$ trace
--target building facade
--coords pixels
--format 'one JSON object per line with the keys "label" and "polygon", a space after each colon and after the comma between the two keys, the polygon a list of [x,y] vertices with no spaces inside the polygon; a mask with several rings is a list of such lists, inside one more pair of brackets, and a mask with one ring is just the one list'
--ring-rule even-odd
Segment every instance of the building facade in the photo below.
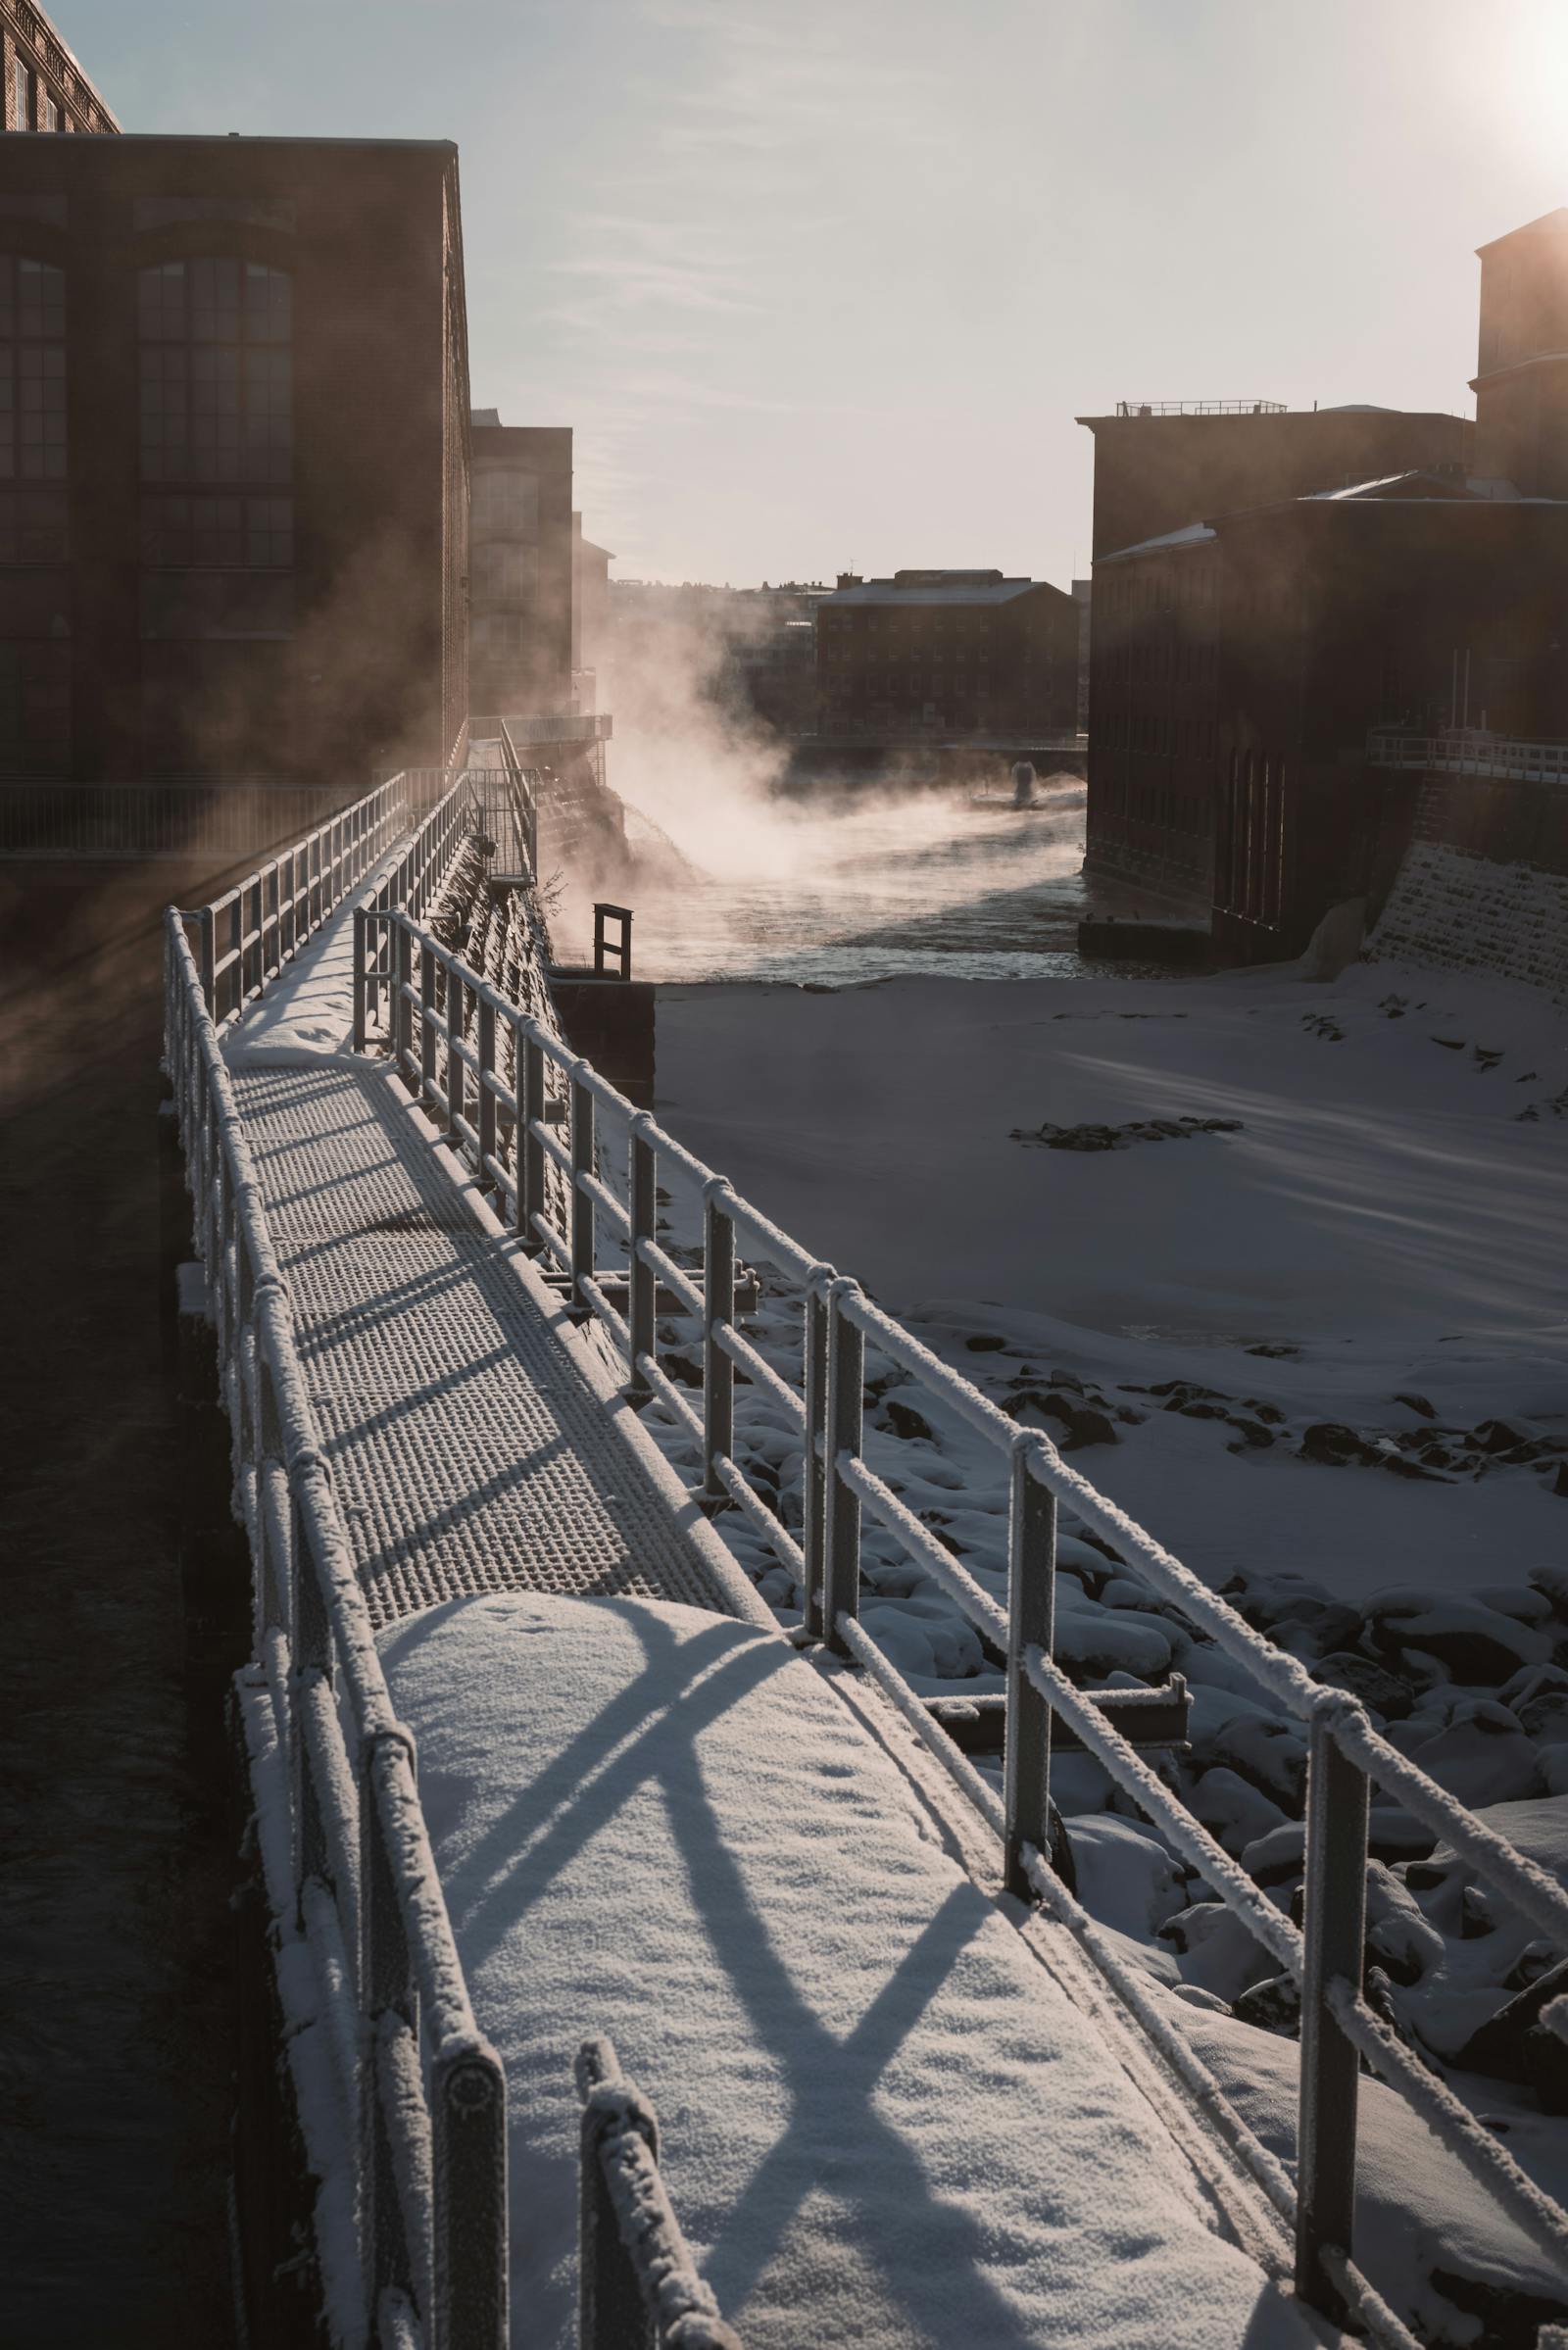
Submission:
{"label": "building facade", "polygon": [[1355,406],[1294,412],[1266,401],[1225,403],[1122,403],[1114,415],[1077,418],[1094,436],[1093,558],[1097,559],[1187,525],[1199,517],[1259,506],[1416,468],[1473,469],[1474,426],[1461,416]]}
{"label": "building facade", "polygon": [[1568,500],[1568,208],[1561,208],[1479,249],[1482,266],[1478,369],[1471,386],[1477,401],[1476,471],[1484,477],[1509,479],[1523,494]]}
{"label": "building facade", "polygon": [[24,0],[0,0],[0,50],[3,54],[4,127],[7,131],[112,134],[120,131],[120,123],[43,10]]}
{"label": "building facade", "polygon": [[[1222,952],[1249,960],[1298,953],[1330,903],[1376,893],[1413,803],[1411,785],[1372,750],[1373,738],[1547,741],[1568,737],[1568,510],[1557,485],[1568,481],[1568,363],[1551,356],[1568,338],[1568,211],[1485,247],[1477,422],[1377,411],[1319,412],[1311,416],[1124,417],[1097,440],[1097,522],[1138,514],[1166,526],[1096,556],[1086,872],[1206,919]],[[1264,426],[1287,452],[1287,426],[1299,422],[1301,462],[1336,467],[1351,447],[1385,468],[1349,485],[1328,478],[1270,497],[1173,514],[1183,484],[1197,477],[1229,497],[1259,476],[1217,462],[1198,475],[1178,449],[1169,490],[1125,454],[1145,429]]]}
{"label": "building facade", "polygon": [[14,387],[10,450],[0,450],[0,770],[109,781],[165,776],[358,782],[374,762],[443,763],[462,734],[467,712],[468,403],[457,151],[445,143],[126,137],[0,140],[0,362]]}
{"label": "building facade", "polygon": [[571,710],[573,564],[572,436],[569,427],[504,426],[496,410],[474,410],[471,428],[470,606],[469,639],[470,698],[474,711],[505,714],[559,712]]}
{"label": "building facade", "polygon": [[571,629],[572,710],[582,712],[608,711],[612,709],[613,654],[610,566],[614,555],[583,537],[581,514],[571,514]]}
{"label": "building facade", "polygon": [[1076,731],[1080,612],[1072,597],[1046,582],[1004,577],[1000,570],[904,570],[881,580],[842,574],[836,592],[817,600],[816,665],[819,735],[838,738],[1005,737],[1072,738]]}

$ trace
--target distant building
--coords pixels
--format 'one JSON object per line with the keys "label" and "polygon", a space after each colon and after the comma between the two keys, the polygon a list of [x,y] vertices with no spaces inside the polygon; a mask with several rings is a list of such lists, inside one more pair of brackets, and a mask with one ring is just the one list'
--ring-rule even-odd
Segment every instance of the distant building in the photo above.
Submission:
{"label": "distant building", "polygon": [[1080,732],[1086,731],[1088,724],[1092,648],[1092,579],[1073,578],[1070,583],[1070,592],[1079,612],[1077,724]]}
{"label": "distant building", "polygon": [[[1107,439],[1097,432],[1097,469],[1109,454],[1108,514],[1130,513],[1132,493],[1164,527],[1095,557],[1087,871],[1202,911],[1225,954],[1250,960],[1298,953],[1329,904],[1377,892],[1412,809],[1411,744],[1458,739],[1485,768],[1488,743],[1568,741],[1568,510],[1557,485],[1568,484],[1568,361],[1552,357],[1568,340],[1568,211],[1485,247],[1477,423],[1364,410],[1236,420],[1276,430],[1339,416],[1385,453],[1404,440],[1404,462],[1348,485],[1333,477],[1265,498],[1207,506],[1170,525],[1171,502],[1150,472],[1128,470],[1125,436],[1181,419],[1130,418]],[[1304,433],[1297,446],[1337,467],[1347,446],[1338,429],[1328,445]],[[1204,477],[1233,492],[1238,476],[1216,464]]]}
{"label": "distant building", "polygon": [[1079,612],[1072,598],[1049,583],[1005,576],[999,570],[906,569],[877,580],[842,573],[836,592],[819,600],[816,616],[817,727],[822,736],[875,738],[1037,735],[1047,739],[1076,733]]}
{"label": "distant building", "polygon": [[468,403],[457,151],[446,143],[125,136],[0,139],[0,324],[17,400],[6,416],[0,495],[0,771],[95,779],[260,776],[358,784],[374,761],[441,764],[460,740],[467,714]]}
{"label": "distant building", "polygon": [[571,709],[573,590],[572,434],[569,427],[504,426],[495,409],[472,411],[469,609],[469,694],[473,712],[500,715],[565,712]]}
{"label": "distant building", "polygon": [[571,515],[572,542],[571,637],[572,701],[570,707],[583,712],[610,710],[613,658],[611,585],[608,571],[614,555],[583,537],[581,514]]}
{"label": "distant building", "polygon": [[118,121],[43,10],[25,0],[0,0],[0,48],[3,52],[4,129],[12,131],[113,134],[121,130]]}
{"label": "distant building", "polygon": [[1561,208],[1479,249],[1482,266],[1478,372],[1471,384],[1477,400],[1476,472],[1484,477],[1510,479],[1523,494],[1568,500],[1568,208]]}
{"label": "distant building", "polygon": [[830,596],[822,583],[788,582],[750,589],[690,582],[676,584],[633,579],[614,582],[610,592],[615,649],[628,713],[641,707],[648,724],[662,696],[658,673],[662,667],[680,675],[685,691],[692,681],[733,719],[752,720],[791,738],[812,731],[816,706],[814,612]]}

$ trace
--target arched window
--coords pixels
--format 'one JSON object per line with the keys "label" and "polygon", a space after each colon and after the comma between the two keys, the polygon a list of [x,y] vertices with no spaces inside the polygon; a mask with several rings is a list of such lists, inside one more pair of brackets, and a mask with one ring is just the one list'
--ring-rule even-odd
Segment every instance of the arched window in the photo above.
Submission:
{"label": "arched window", "polygon": [[67,478],[67,457],[65,274],[60,269],[29,259],[0,254],[0,477],[9,480],[49,481]]}
{"label": "arched window", "polygon": [[285,493],[293,478],[292,280],[286,271],[231,258],[192,258],[141,269],[137,287],[140,356],[140,469],[144,491],[178,490],[179,495],[143,497],[144,560],[155,565],[275,568],[292,564],[293,502]]}

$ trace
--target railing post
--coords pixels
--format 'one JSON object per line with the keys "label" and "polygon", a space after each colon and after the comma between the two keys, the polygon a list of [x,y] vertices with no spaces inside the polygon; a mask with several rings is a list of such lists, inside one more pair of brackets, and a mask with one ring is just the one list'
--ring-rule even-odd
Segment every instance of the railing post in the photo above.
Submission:
{"label": "railing post", "polygon": [[654,1357],[657,1346],[657,1278],[654,1268],[643,1258],[642,1244],[655,1241],[657,1225],[657,1151],[647,1135],[654,1122],[648,1112],[641,1112],[631,1121],[628,1192],[629,1224],[628,1256],[629,1395],[634,1402],[645,1401],[653,1391],[639,1364],[644,1356]]}
{"label": "railing post", "polygon": [[447,1042],[447,1114],[449,1131],[455,1143],[459,1138],[459,1124],[466,1107],[466,1066],[458,1046],[463,1038],[466,1021],[466,984],[454,967],[448,971],[446,993]]}
{"label": "railing post", "polygon": [[1321,2254],[1330,2247],[1353,2256],[1359,2057],[1328,2004],[1328,1992],[1337,1983],[1359,1995],[1364,1964],[1369,1787],[1365,1773],[1343,1753],[1334,1735],[1335,1700],[1319,1700],[1310,1723],[1303,1902],[1304,1958],[1301,2002],[1296,2285],[1301,2299],[1339,2324],[1349,2314],[1324,2267]]}
{"label": "railing post", "polygon": [[824,1635],[823,1585],[825,1566],[825,1498],[826,1494],[828,1287],[837,1276],[830,1266],[818,1266],[806,1292],[804,1315],[804,1403],[806,1427],[803,1504],[803,1547],[806,1579],[804,1626],[808,1638],[820,1640]]}
{"label": "railing post", "polygon": [[595,1117],[593,1097],[575,1066],[570,1074],[570,1151],[572,1174],[569,1213],[570,1254],[574,1306],[581,1311],[590,1310],[581,1281],[594,1276],[596,1261],[595,1241],[596,1227],[594,1202],[582,1185],[581,1176],[594,1173],[595,1144]]}
{"label": "railing post", "polygon": [[417,2033],[417,2001],[411,1954],[381,1811],[382,1778],[398,1750],[408,1751],[402,1734],[383,1732],[366,1742],[361,1765],[360,1811],[362,1837],[362,1982],[367,2039],[361,2077],[361,2175],[366,2303],[373,2313],[387,2287],[414,2293],[413,2264],[397,2179],[397,2162],[386,2116],[387,2074],[398,2062],[400,2038]]}
{"label": "railing post", "polygon": [[434,952],[428,944],[422,944],[420,952],[420,1097],[422,1105],[427,1094],[435,1090],[437,1055],[437,1040],[435,1023],[437,963]]}
{"label": "railing post", "polygon": [[1056,1517],[1056,1499],[1034,1473],[1034,1463],[1044,1441],[1034,1432],[1020,1431],[1011,1448],[1009,1511],[1009,1633],[1006,1667],[1004,1780],[1004,1873],[1006,1889],[1023,1901],[1035,1895],[1022,1856],[1027,1844],[1049,1858],[1051,1848],[1049,1788],[1052,1706],[1023,1669],[1026,1649],[1038,1645],[1049,1660],[1053,1652]]}
{"label": "railing post", "polygon": [[537,1254],[544,1246],[532,1219],[546,1211],[545,1153],[539,1133],[545,1118],[545,1057],[542,1045],[531,1028],[519,1031],[521,1067],[519,1071],[522,1113],[517,1140],[517,1230],[527,1251]]}
{"label": "railing post", "polygon": [[207,905],[199,912],[201,986],[209,1016],[216,1018],[216,913],[213,906]]}
{"label": "railing post", "polygon": [[476,1008],[477,1048],[479,1067],[477,1112],[479,1170],[481,1184],[495,1181],[489,1162],[497,1156],[497,1101],[490,1083],[496,1072],[496,1016],[493,1004],[483,996],[478,996]]}
{"label": "railing post", "polygon": [[829,1284],[826,1398],[825,1406],[823,1628],[828,1646],[842,1656],[850,1653],[838,1630],[840,1616],[858,1617],[861,1502],[840,1474],[840,1456],[859,1457],[862,1431],[864,1337],[843,1310],[848,1299],[858,1294],[858,1284],[842,1275]]}
{"label": "railing post", "polygon": [[407,990],[412,986],[413,949],[412,933],[404,922],[396,924],[396,949],[394,961],[395,1012],[393,1027],[398,1074],[407,1078],[407,1058],[412,1053],[414,1010]]}
{"label": "railing post", "polygon": [[434,2323],[425,2337],[434,2350],[508,2350],[509,2319],[507,2112],[504,2076],[495,2052],[482,2043],[437,2057],[432,2067],[431,2109],[434,2236],[432,2249]]}
{"label": "railing post", "polygon": [[601,2039],[584,2043],[578,2062],[578,2081],[584,2096],[579,2152],[579,2314],[578,2350],[643,2350],[651,2335],[637,2274],[621,2237],[619,2217],[607,2179],[604,2160],[607,2140],[631,2129],[643,2135],[657,2160],[657,2124],[643,2100],[628,2090],[610,2043]]}
{"label": "railing post", "polygon": [[728,1211],[729,1188],[722,1178],[712,1178],[705,1188],[704,1281],[704,1493],[707,1499],[723,1499],[726,1490],[716,1465],[733,1454],[735,1364],[718,1336],[733,1321],[735,1286],[735,1227]]}
{"label": "railing post", "polygon": [[321,1681],[331,1687],[333,1663],[331,1630],[317,1575],[306,1524],[296,1496],[291,1493],[289,1518],[291,1605],[290,1768],[293,1797],[295,1895],[297,1908],[309,1878],[329,1876],[327,1836],[313,1769],[306,1726],[307,1685]]}
{"label": "railing post", "polygon": [[367,1049],[369,976],[368,966],[368,916],[367,907],[358,905],[353,910],[353,997],[354,1018],[353,1037],[354,1051],[363,1053]]}

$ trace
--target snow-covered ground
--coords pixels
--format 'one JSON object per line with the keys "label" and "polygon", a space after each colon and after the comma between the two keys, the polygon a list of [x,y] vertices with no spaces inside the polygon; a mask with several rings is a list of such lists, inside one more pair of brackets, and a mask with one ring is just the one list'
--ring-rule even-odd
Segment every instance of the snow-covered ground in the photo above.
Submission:
{"label": "snow-covered ground", "polygon": [[[1048,1389],[1058,1366],[1139,1417],[1078,1464],[1216,1587],[1237,1573],[1292,1573],[1348,1597],[1414,1580],[1433,1592],[1518,1582],[1568,1546],[1568,1497],[1556,1494],[1556,1460],[1493,1466],[1497,1454],[1449,1443],[1450,1469],[1393,1453],[1423,1476],[1300,1456],[1308,1427],[1347,1424],[1367,1441],[1517,1424],[1521,1438],[1568,1443],[1568,1033],[1560,1015],[1525,989],[1359,965],[1327,985],[1271,973],[1193,981],[982,984],[914,979],[830,995],[758,986],[661,992],[658,1110],[669,1127],[807,1246],[856,1276],[985,1387]],[[1188,1118],[1235,1121],[1231,1129],[1076,1150],[1018,1135]],[[1230,1417],[1186,1412],[1147,1391],[1179,1380]]]}

